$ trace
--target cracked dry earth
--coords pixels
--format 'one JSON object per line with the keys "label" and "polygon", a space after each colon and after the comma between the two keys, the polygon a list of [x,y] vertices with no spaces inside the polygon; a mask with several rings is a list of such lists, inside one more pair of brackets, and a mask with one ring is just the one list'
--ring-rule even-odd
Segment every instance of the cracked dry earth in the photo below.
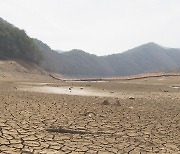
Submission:
{"label": "cracked dry earth", "polygon": [[[15,88],[16,84],[12,82],[0,82],[0,154],[59,154],[64,153],[81,154],[85,153],[90,154],[142,154],[165,153],[180,154],[180,95],[177,89],[167,92],[150,90],[146,91],[147,86],[141,85],[140,90],[144,86],[144,90],[138,91],[129,91],[129,93],[140,94],[144,96],[133,99],[128,98],[113,98],[82,96],[76,96],[38,93],[19,91]],[[119,83],[119,90],[121,90],[121,84]],[[123,89],[125,95],[127,90]],[[104,104],[104,100],[109,100]]]}

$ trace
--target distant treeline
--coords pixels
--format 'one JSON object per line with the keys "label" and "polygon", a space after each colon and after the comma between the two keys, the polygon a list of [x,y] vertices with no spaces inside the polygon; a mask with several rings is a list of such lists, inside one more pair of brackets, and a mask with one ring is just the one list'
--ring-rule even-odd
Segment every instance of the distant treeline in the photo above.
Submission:
{"label": "distant treeline", "polygon": [[32,38],[28,37],[24,30],[21,30],[11,24],[10,24],[1,18],[0,19],[0,59],[19,59],[33,62],[38,64],[41,61],[42,57],[41,52],[40,52],[38,47],[35,44]]}

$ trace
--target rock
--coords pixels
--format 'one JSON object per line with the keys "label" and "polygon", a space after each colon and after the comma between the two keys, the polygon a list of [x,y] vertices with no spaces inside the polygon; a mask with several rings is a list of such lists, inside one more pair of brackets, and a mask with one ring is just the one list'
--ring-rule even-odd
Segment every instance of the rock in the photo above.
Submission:
{"label": "rock", "polygon": [[117,106],[121,106],[120,101],[118,99],[115,104]]}
{"label": "rock", "polygon": [[89,113],[88,115],[90,118],[96,115],[93,113]]}
{"label": "rock", "polygon": [[163,92],[170,92],[167,90],[163,90]]}
{"label": "rock", "polygon": [[130,100],[134,100],[135,98],[136,97],[131,97],[133,96],[129,97]]}
{"label": "rock", "polygon": [[72,87],[69,87],[69,90],[72,90]]}
{"label": "rock", "polygon": [[88,112],[82,115],[90,117],[93,117],[97,115],[93,112]]}
{"label": "rock", "polygon": [[129,107],[129,109],[133,109],[135,107],[130,106],[132,107]]}
{"label": "rock", "polygon": [[109,101],[108,100],[104,100],[102,104],[103,105],[109,105]]}

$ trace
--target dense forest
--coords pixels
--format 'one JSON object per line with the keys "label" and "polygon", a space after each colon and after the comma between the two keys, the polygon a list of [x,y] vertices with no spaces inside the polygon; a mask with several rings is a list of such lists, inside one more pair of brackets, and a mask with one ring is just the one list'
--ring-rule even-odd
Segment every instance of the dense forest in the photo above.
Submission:
{"label": "dense forest", "polygon": [[1,18],[0,19],[0,59],[19,59],[28,61],[33,62],[38,64],[41,61],[42,57],[41,53],[39,49],[35,44],[32,38],[28,37],[24,30],[21,30],[9,23]]}

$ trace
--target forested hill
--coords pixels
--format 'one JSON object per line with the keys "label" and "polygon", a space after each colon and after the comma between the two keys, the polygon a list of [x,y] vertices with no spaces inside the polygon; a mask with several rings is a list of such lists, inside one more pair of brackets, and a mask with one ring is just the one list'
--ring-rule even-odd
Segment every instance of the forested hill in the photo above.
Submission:
{"label": "forested hill", "polygon": [[32,38],[28,37],[24,30],[21,30],[13,25],[4,20],[5,19],[0,18],[0,59],[11,59],[15,60],[18,59],[32,62],[37,64],[41,61],[42,57],[41,53],[39,49],[34,42]]}
{"label": "forested hill", "polygon": [[155,43],[148,43],[132,49],[119,54],[110,55],[106,56],[102,56],[98,57],[98,56],[87,53],[81,50],[72,50],[68,52],[63,53],[59,53],[55,51],[51,50],[49,46],[40,41],[36,40],[36,45],[40,48],[43,55],[43,60],[40,65],[46,70],[53,72],[59,73],[63,75],[74,77],[106,77],[123,76],[134,75],[144,73],[152,72],[156,72],[160,71],[163,72],[175,70],[180,71],[180,49],[168,48],[163,47]]}
{"label": "forested hill", "polygon": [[148,43],[124,52],[122,53],[106,56],[98,56],[84,52],[85,51],[75,49],[68,52],[56,51],[52,50],[49,46],[45,44],[41,41],[28,37],[24,30],[21,30],[11,24],[0,18],[0,59],[9,60],[22,60],[26,62],[31,62],[37,64],[45,70],[51,72],[58,73],[65,76],[74,77],[108,77],[123,76],[134,75],[143,73],[174,70],[180,71],[180,49],[166,48],[154,43]]}
{"label": "forested hill", "polygon": [[48,71],[53,72],[59,73],[66,76],[77,77],[92,77],[107,76],[111,76],[112,72],[108,66],[107,66],[105,61],[99,57],[95,55],[90,54],[85,52],[84,51],[75,49],[68,52],[66,52],[60,53],[51,49],[48,45],[43,43],[43,42],[36,39],[34,39],[34,41],[37,45],[41,51],[43,56],[43,59],[40,64],[41,67]]}

